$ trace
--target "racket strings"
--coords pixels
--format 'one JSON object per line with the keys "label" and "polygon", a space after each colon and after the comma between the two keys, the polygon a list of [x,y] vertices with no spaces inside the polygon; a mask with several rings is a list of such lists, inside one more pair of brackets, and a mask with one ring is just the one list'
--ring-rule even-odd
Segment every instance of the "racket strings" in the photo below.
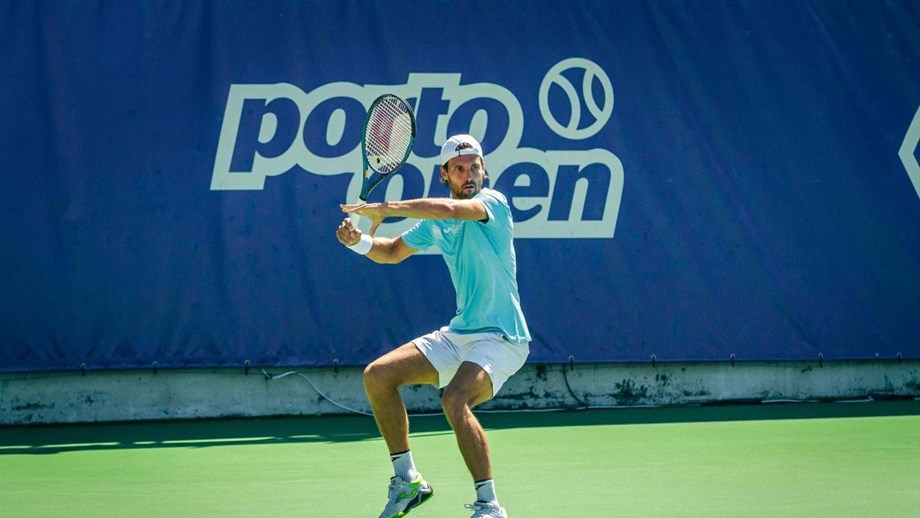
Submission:
{"label": "racket strings", "polygon": [[406,159],[411,147],[414,130],[410,108],[397,98],[388,98],[374,105],[368,117],[368,121],[365,128],[366,151],[370,167],[381,173],[388,173],[397,169]]}

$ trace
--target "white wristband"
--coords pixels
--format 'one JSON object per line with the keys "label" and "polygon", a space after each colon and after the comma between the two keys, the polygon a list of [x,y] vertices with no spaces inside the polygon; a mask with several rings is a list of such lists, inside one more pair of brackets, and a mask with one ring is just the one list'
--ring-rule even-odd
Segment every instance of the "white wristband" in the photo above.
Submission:
{"label": "white wristband", "polygon": [[373,245],[373,238],[366,234],[362,234],[360,239],[357,243],[348,246],[349,249],[361,255],[365,255],[372,249]]}

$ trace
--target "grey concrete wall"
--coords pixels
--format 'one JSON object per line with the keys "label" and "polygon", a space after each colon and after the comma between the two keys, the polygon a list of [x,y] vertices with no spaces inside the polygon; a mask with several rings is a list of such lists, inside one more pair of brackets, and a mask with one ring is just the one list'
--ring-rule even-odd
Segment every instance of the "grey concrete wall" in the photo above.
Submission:
{"label": "grey concrete wall", "polygon": [[[311,415],[369,411],[358,368],[322,369],[266,369],[272,377],[265,377],[257,367],[245,374],[243,369],[88,372],[0,374],[0,425],[285,415]],[[480,407],[485,410],[537,409],[696,404],[745,400],[821,400],[860,399],[872,395],[920,397],[920,361],[879,361],[875,362],[786,362],[721,364],[691,363],[556,365],[527,365],[506,384],[495,399]],[[402,389],[410,412],[440,412],[439,391],[426,385]]]}

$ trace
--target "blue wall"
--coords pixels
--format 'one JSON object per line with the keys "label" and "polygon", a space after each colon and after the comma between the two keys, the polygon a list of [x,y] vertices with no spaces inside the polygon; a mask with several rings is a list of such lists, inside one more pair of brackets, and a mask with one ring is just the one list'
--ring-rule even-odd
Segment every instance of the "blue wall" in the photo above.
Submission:
{"label": "blue wall", "polygon": [[[508,196],[515,214],[520,291],[533,335],[532,362],[600,361],[801,359],[920,358],[920,8],[916,2],[771,1],[296,2],[0,2],[0,371],[117,368],[244,365],[356,365],[449,321],[456,305],[442,258],[425,253],[396,266],[378,266],[342,248],[334,238],[339,203],[357,198],[360,125],[366,105],[387,90],[409,98],[418,112],[419,134],[409,165],[374,195],[392,199],[446,194],[436,175],[438,145],[451,133],[471,132],[483,141],[491,183]],[[380,232],[395,236],[412,222],[391,221]]]}

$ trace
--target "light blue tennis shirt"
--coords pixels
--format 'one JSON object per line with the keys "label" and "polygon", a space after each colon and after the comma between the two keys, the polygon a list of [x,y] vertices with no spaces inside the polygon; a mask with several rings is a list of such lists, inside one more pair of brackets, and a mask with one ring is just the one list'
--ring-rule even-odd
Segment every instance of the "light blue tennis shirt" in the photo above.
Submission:
{"label": "light blue tennis shirt", "polygon": [[420,251],[437,245],[447,265],[456,291],[457,312],[449,325],[451,331],[461,333],[494,331],[502,333],[510,343],[528,343],[531,339],[521,307],[516,278],[516,258],[513,243],[513,222],[509,205],[504,194],[484,187],[473,199],[482,201],[488,215],[488,221],[458,220],[422,220],[402,234],[403,243]]}

